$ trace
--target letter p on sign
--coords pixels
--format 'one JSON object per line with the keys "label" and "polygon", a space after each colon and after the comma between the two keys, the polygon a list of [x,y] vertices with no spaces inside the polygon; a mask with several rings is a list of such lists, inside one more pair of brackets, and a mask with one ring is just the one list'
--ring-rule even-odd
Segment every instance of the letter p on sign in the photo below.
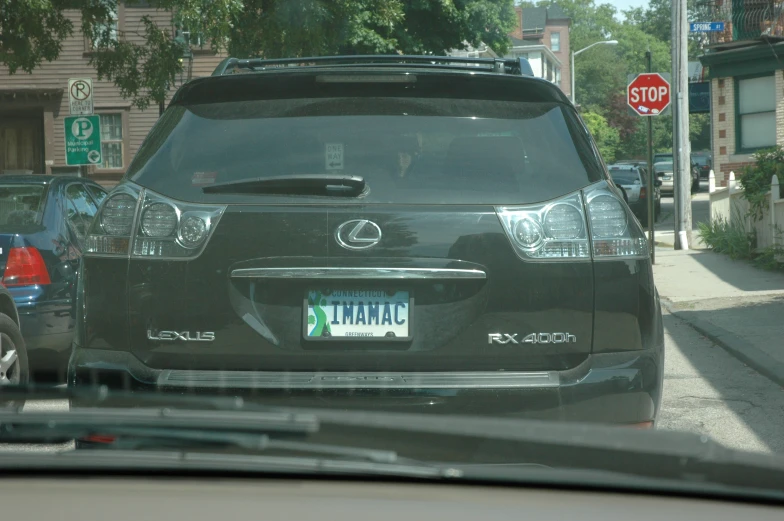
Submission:
{"label": "letter p on sign", "polygon": [[671,98],[669,84],[659,73],[645,73],[637,76],[627,87],[627,103],[639,116],[654,116],[659,114],[669,106]]}

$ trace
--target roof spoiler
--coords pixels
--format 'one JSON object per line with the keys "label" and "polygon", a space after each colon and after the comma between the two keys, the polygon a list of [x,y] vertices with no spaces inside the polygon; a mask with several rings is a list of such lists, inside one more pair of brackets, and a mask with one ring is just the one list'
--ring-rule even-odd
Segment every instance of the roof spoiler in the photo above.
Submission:
{"label": "roof spoiler", "polygon": [[274,59],[241,59],[230,57],[221,61],[211,76],[231,75],[241,70],[254,71],[259,71],[289,67],[314,67],[333,66],[393,67],[403,65],[414,68],[464,70],[468,68],[484,72],[534,77],[532,67],[526,58],[513,58],[509,59],[495,58],[475,58],[440,56],[412,55],[349,55],[345,56],[328,56]]}

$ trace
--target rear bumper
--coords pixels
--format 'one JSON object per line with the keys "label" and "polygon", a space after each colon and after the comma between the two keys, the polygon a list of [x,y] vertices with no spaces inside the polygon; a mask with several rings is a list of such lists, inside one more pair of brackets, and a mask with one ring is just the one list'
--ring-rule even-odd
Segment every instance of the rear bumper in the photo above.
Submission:
{"label": "rear bumper", "polygon": [[[282,373],[266,372],[164,370],[148,367],[130,353],[74,347],[69,364],[69,387],[105,385],[112,389],[164,392],[176,394],[193,393],[242,395],[246,400],[257,401],[270,406],[317,407],[474,415],[627,424],[655,421],[661,402],[663,366],[663,349],[591,355],[581,365],[567,371],[508,372],[380,373]],[[82,403],[72,402],[73,407],[95,404]]]}

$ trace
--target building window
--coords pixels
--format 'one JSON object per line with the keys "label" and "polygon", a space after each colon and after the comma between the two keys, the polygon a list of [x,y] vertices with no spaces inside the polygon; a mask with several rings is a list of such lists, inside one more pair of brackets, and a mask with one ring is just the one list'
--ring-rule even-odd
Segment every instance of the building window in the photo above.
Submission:
{"label": "building window", "polygon": [[561,70],[560,68],[556,68],[555,71],[555,82],[559,87],[561,84]]}
{"label": "building window", "polygon": [[116,10],[111,10],[109,14],[110,19],[108,23],[95,24],[92,39],[93,48],[97,48],[102,45],[107,45],[118,40],[118,32],[119,28],[118,19],[118,15]]}
{"label": "building window", "polygon": [[559,52],[560,50],[560,33],[558,32],[555,32],[551,33],[550,38],[551,50],[554,52]]}
{"label": "building window", "polygon": [[776,111],[775,80],[773,75],[736,80],[736,105],[737,109],[736,148],[742,152],[776,145]]}
{"label": "building window", "polygon": [[120,169],[124,168],[123,157],[123,130],[122,113],[113,113],[109,114],[100,114],[100,128],[101,132],[103,164],[100,168],[109,169]]}

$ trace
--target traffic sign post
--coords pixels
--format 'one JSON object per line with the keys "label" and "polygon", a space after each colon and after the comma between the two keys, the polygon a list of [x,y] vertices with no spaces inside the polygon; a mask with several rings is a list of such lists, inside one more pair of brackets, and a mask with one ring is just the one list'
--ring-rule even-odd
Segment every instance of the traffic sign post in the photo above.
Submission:
{"label": "traffic sign post", "polygon": [[652,264],[655,263],[655,239],[654,235],[655,207],[655,183],[652,160],[652,116],[660,115],[671,103],[671,95],[669,82],[661,75],[651,72],[651,53],[649,49],[646,53],[646,63],[647,73],[638,75],[631,80],[627,87],[627,103],[636,114],[647,118],[647,150],[648,176],[647,223]]}
{"label": "traffic sign post", "polygon": [[71,115],[93,115],[93,100],[92,81],[89,79],[69,79],[68,84],[69,106]]}
{"label": "traffic sign post", "polygon": [[93,116],[64,117],[65,132],[66,164],[70,166],[75,165],[98,165],[102,163],[100,121],[100,116],[93,115]]}

